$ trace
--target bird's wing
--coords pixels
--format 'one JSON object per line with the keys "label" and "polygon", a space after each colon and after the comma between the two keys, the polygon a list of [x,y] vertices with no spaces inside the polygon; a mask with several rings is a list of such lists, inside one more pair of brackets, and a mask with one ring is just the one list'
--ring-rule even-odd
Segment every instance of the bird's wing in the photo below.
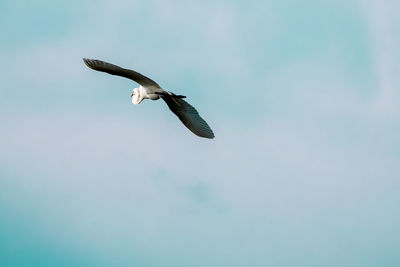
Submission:
{"label": "bird's wing", "polygon": [[149,78],[137,72],[132,70],[126,69],[120,67],[100,60],[90,59],[88,59],[84,58],[83,60],[86,65],[90,68],[99,71],[109,73],[109,74],[121,76],[132,80],[145,87],[155,87],[153,86],[160,88],[160,87],[156,82]]}
{"label": "bird's wing", "polygon": [[214,138],[214,134],[210,127],[204,119],[200,117],[199,113],[197,112],[195,108],[181,98],[179,98],[173,95],[163,95],[162,98],[167,104],[169,108],[181,121],[188,129],[198,136],[211,139]]}

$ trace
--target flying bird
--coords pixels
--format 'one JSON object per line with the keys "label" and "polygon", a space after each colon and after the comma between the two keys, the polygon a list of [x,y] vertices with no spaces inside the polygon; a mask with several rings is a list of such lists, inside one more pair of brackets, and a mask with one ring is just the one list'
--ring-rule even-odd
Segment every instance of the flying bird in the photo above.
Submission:
{"label": "flying bird", "polygon": [[198,136],[211,139],[215,137],[213,132],[207,123],[199,114],[195,108],[182,99],[187,97],[182,95],[177,95],[171,92],[164,90],[153,80],[133,70],[127,69],[99,60],[83,58],[83,62],[91,69],[127,78],[132,80],[139,84],[139,88],[134,88],[131,95],[132,103],[136,105],[141,103],[145,99],[157,100],[161,98],[165,101],[169,108],[181,121],[189,130]]}

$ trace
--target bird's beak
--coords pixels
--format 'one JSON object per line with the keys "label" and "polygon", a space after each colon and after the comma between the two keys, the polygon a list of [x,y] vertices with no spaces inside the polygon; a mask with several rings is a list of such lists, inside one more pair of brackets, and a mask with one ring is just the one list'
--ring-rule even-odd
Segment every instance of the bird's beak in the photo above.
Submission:
{"label": "bird's beak", "polygon": [[131,96],[132,98],[134,94],[134,93],[132,91]]}

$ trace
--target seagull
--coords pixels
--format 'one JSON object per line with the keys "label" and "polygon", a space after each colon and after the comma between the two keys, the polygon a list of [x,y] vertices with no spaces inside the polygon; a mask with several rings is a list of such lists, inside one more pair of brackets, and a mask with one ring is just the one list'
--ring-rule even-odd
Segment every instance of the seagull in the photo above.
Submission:
{"label": "seagull", "polygon": [[171,92],[164,90],[153,80],[135,71],[117,66],[100,60],[83,58],[84,63],[90,68],[97,71],[105,72],[109,74],[120,76],[130,79],[139,84],[139,88],[134,88],[131,95],[132,103],[136,105],[141,103],[145,99],[157,100],[161,98],[165,101],[169,108],[181,121],[187,128],[197,136],[211,139],[215,137],[213,132],[207,123],[199,114],[195,108],[182,99],[187,97],[182,95],[177,95]]}

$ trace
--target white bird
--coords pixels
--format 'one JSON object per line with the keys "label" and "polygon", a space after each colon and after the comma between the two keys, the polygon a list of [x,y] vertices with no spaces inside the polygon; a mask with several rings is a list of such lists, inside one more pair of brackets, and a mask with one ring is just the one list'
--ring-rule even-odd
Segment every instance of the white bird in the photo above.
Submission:
{"label": "white bird", "polygon": [[123,68],[100,60],[88,59],[84,58],[83,61],[91,69],[107,73],[124,77],[132,80],[136,82],[140,85],[138,88],[134,88],[131,96],[133,104],[140,104],[145,99],[157,100],[161,98],[165,101],[169,108],[181,121],[188,129],[198,136],[206,138],[214,138],[214,133],[206,122],[199,114],[194,107],[182,99],[186,96],[176,95],[174,93],[164,90],[153,80],[135,71]]}

